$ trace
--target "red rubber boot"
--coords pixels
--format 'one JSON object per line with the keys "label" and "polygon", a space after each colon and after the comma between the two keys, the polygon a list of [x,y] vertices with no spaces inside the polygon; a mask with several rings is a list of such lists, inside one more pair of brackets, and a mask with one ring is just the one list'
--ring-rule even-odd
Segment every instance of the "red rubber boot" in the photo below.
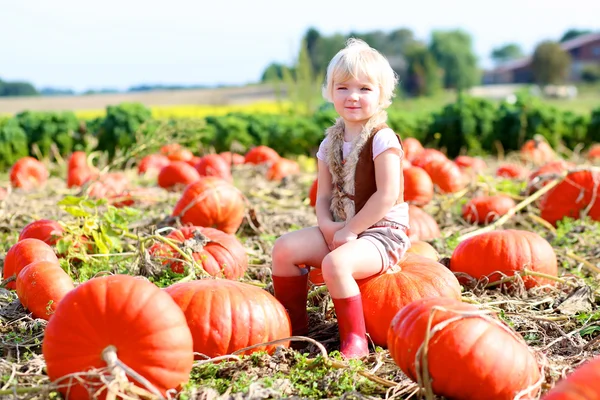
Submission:
{"label": "red rubber boot", "polygon": [[369,354],[368,343],[366,337],[366,330],[363,312],[363,308],[361,294],[347,298],[341,299],[333,299],[333,301],[337,317],[340,340],[340,351],[347,359],[354,358],[360,358]]}
{"label": "red rubber boot", "polygon": [[291,322],[293,336],[306,336],[308,333],[308,319],[307,306],[308,284],[308,272],[298,276],[283,277],[281,276],[272,276],[275,298],[280,301],[287,311]]}

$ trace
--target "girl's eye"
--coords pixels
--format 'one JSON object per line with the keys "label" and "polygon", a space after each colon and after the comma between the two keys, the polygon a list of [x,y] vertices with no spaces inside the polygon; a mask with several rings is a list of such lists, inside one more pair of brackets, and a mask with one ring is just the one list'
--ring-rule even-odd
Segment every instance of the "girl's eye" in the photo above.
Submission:
{"label": "girl's eye", "polygon": [[343,87],[338,87],[338,90],[344,90],[347,88]]}
{"label": "girl's eye", "polygon": [[370,91],[371,89],[367,87],[363,87],[362,89],[361,87],[361,90]]}

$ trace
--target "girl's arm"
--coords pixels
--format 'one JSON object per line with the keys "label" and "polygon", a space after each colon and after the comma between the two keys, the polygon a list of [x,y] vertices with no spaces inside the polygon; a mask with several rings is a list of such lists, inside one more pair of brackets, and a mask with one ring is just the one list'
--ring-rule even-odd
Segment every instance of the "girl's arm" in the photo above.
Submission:
{"label": "girl's arm", "polygon": [[362,208],[346,225],[346,229],[357,235],[361,233],[382,219],[394,205],[398,197],[400,190],[400,175],[402,172],[399,159],[400,155],[399,149],[394,148],[390,148],[378,155],[374,161],[376,182],[377,190],[369,199]]}

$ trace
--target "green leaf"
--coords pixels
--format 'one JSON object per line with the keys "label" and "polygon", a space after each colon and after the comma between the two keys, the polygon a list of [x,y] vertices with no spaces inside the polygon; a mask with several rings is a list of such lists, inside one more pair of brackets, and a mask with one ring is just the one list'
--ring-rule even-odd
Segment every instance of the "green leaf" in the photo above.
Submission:
{"label": "green leaf", "polygon": [[110,253],[109,248],[105,242],[104,240],[105,236],[96,231],[92,232],[92,233],[94,240],[95,243],[98,248],[100,254],[108,254]]}
{"label": "green leaf", "polygon": [[60,206],[67,205],[78,205],[80,204],[82,199],[80,197],[74,196],[65,196],[63,199],[58,202],[59,207]]}
{"label": "green leaf", "polygon": [[69,206],[63,207],[63,209],[70,214],[76,217],[90,217],[93,215],[79,207]]}

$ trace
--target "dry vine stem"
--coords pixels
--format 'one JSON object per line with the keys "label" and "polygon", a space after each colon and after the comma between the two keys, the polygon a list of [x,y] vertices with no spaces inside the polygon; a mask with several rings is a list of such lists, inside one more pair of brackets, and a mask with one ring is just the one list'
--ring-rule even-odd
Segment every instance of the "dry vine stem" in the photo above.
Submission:
{"label": "dry vine stem", "polygon": [[[481,318],[499,327],[509,334],[519,342],[525,345],[529,352],[535,357],[536,353],[529,347],[522,337],[507,326],[489,315],[494,311],[487,310],[459,311],[441,306],[433,306],[430,311],[424,339],[415,356],[415,370],[419,387],[424,394],[427,400],[434,400],[435,396],[432,386],[432,378],[429,373],[428,356],[429,348],[429,344],[434,335],[447,327],[451,324],[466,318]],[[524,395],[530,394],[534,391],[540,388],[545,379],[543,367],[538,366],[540,373],[540,379],[536,382],[518,393],[516,399],[520,399]],[[436,311],[458,314],[456,316],[440,322],[432,327],[434,316]]]}
{"label": "dry vine stem", "polygon": [[505,223],[517,213],[528,205],[533,202],[559,184],[566,177],[566,173],[563,173],[560,178],[552,180],[548,184],[525,199],[512,208],[504,215],[493,223],[489,225],[463,235],[458,238],[459,243],[467,239],[486,232],[492,231]]}

